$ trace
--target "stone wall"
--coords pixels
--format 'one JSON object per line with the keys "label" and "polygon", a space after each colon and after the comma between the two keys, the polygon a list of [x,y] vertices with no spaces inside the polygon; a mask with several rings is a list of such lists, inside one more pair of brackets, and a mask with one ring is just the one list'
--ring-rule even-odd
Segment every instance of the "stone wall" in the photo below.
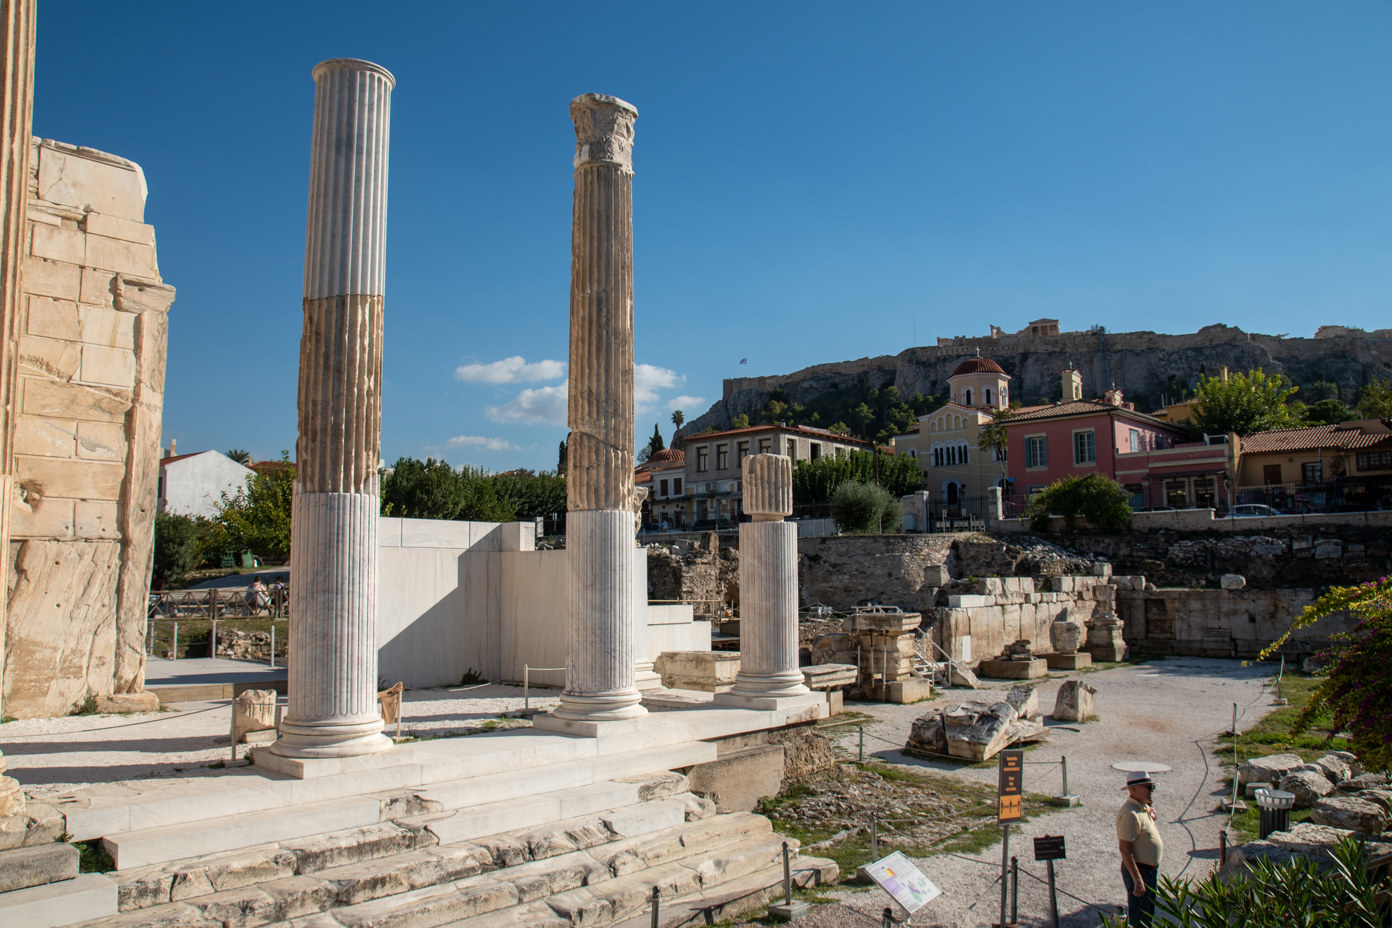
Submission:
{"label": "stone wall", "polygon": [[16,718],[64,714],[90,696],[137,693],[143,688],[145,615],[153,542],[168,312],[175,291],[159,279],[153,228],[143,222],[146,188],[141,168],[125,159],[56,142],[35,140],[31,154],[26,252],[22,266],[14,408],[15,495],[11,501],[9,596],[3,676],[3,712]]}
{"label": "stone wall", "polygon": [[805,608],[822,604],[840,612],[849,612],[857,606],[871,603],[898,607],[909,612],[921,612],[935,605],[939,590],[954,571],[953,544],[958,535],[873,535],[799,538],[799,573],[800,597]]}
{"label": "stone wall", "polygon": [[1035,653],[1051,651],[1049,628],[1055,621],[1071,621],[1085,626],[1093,617],[1099,600],[1109,598],[1115,593],[1107,578],[1088,576],[1059,576],[1040,579],[1040,583],[1029,577],[988,578],[969,581],[969,592],[947,594],[947,605],[932,611],[934,639],[953,659],[972,666],[983,660],[1000,656],[1007,645],[1025,639]]}
{"label": "stone wall", "polygon": [[[1133,654],[1252,658],[1287,630],[1293,618],[1316,598],[1316,591],[1300,589],[1270,590],[1147,589],[1143,577],[1117,577],[1117,608],[1124,625],[1124,636]],[[1297,633],[1283,651],[1298,659],[1306,657],[1325,646],[1330,636],[1346,630],[1352,625],[1344,615],[1327,617]]]}

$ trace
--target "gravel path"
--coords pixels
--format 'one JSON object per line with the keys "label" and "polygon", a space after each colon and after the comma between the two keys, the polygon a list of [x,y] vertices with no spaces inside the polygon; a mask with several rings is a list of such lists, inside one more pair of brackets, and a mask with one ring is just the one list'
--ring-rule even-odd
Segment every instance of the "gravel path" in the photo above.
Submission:
{"label": "gravel path", "polygon": [[[1032,837],[1061,833],[1067,841],[1067,860],[1055,863],[1061,926],[1097,926],[1100,906],[1124,904],[1114,820],[1124,798],[1124,775],[1111,765],[1128,762],[1170,765],[1172,771],[1154,774],[1157,784],[1155,801],[1166,849],[1160,873],[1172,877],[1203,877],[1217,861],[1219,833],[1227,818],[1221,810],[1223,770],[1211,752],[1215,736],[1231,727],[1234,702],[1239,705],[1239,730],[1252,726],[1268,709],[1270,698],[1264,684],[1269,670],[1228,660],[1175,658],[1075,674],[1097,688],[1094,707],[1100,719],[1070,729],[1054,727],[1047,742],[1026,753],[1025,790],[1051,795],[1061,792],[1059,757],[1067,756],[1070,791],[1082,797],[1082,807],[1053,811],[1011,828],[1010,851],[1019,858],[1019,925],[1050,925],[1045,864],[1033,862]],[[983,927],[999,920],[1000,841],[991,848],[969,855],[940,855],[916,860],[921,870],[944,892],[912,917],[913,926]],[[990,700],[987,693],[956,690],[933,702],[907,706],[856,703],[850,707],[880,720],[866,728],[866,753],[887,762],[942,771],[992,785],[997,782],[997,769],[965,767],[910,757],[896,749],[906,741],[912,721],[931,706],[968,699]],[[842,888],[829,893],[840,902],[818,906],[798,925],[810,928],[877,928],[890,898],[881,889]],[[1064,677],[1060,675],[1039,686],[1040,706],[1047,718]],[[839,738],[842,750],[854,756],[857,745],[853,729]],[[1002,692],[1011,684],[991,681],[990,688]]]}

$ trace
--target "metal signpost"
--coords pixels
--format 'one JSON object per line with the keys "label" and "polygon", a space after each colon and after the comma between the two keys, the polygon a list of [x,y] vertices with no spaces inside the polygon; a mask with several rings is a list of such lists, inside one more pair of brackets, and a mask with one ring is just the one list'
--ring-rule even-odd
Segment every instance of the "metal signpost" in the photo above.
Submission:
{"label": "metal signpost", "polygon": [[1049,889],[1052,921],[1054,928],[1059,928],[1059,918],[1055,879],[1054,861],[1066,859],[1065,840],[1063,836],[1043,836],[1034,839],[1034,858],[1036,862],[1043,861],[1047,862],[1048,885]]}
{"label": "metal signpost", "polygon": [[999,925],[1004,928],[1007,924],[1009,842],[1009,825],[1022,819],[1023,749],[1002,750],[999,756],[998,820],[1003,829],[1001,875],[1000,919]]}

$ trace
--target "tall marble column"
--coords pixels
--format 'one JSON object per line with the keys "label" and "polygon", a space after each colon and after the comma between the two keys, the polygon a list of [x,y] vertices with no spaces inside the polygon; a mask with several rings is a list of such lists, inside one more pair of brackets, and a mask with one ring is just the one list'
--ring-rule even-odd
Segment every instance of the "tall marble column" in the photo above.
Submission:
{"label": "tall marble column", "polygon": [[792,511],[792,462],[786,455],[758,454],[746,457],[743,463],[743,506],[752,521],[740,525],[740,668],[730,692],[716,696],[717,703],[755,708],[777,708],[793,702],[821,700],[806,687],[798,659],[797,582],[797,526],[784,520]]}
{"label": "tall marble column", "polygon": [[637,111],[632,105],[609,95],[583,94],[570,103],[577,139],[574,174],[568,418],[571,429],[567,463],[567,551],[571,588],[567,638],[567,682],[554,715],[559,719],[596,723],[645,715],[635,683],[635,646],[633,502],[634,493],[632,148]]}
{"label": "tall marble column", "polygon": [[271,752],[288,757],[342,757],[389,749],[377,701],[376,604],[382,341],[390,97],[395,78],[378,65],[356,59],[334,59],[320,63],[312,72],[316,85],[307,231],[299,386],[297,468],[292,507],[294,537],[291,573],[289,708]]}

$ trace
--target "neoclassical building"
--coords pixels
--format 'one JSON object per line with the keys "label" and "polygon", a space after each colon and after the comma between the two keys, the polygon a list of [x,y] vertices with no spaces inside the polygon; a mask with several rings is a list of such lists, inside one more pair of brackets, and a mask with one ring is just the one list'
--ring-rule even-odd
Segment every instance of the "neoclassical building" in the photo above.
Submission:
{"label": "neoclassical building", "polygon": [[962,362],[948,379],[949,399],[944,405],[919,418],[915,432],[896,436],[891,440],[896,453],[916,458],[926,477],[925,489],[931,493],[934,509],[961,507],[965,499],[983,496],[991,485],[1005,485],[1005,456],[982,451],[978,446],[981,428],[992,421],[996,412],[1009,406],[1009,375],[993,360],[977,357]]}

